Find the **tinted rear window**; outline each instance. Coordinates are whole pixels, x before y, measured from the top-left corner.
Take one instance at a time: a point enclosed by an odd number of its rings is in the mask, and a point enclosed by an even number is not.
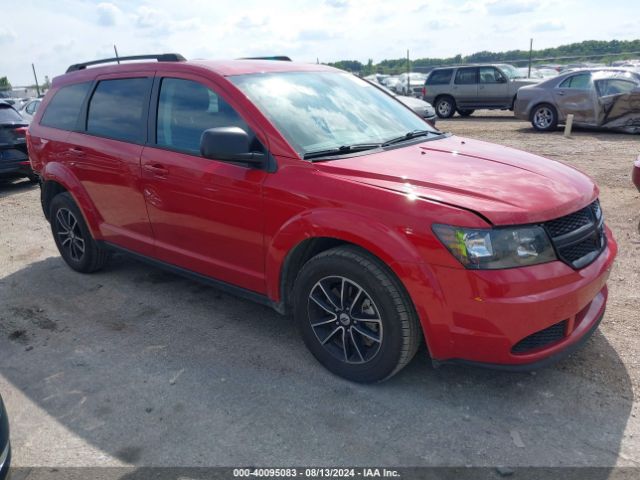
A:
[[[90,101],[87,122],[87,132],[96,135],[137,143],[143,143],[146,138],[145,104],[148,105],[149,97],[150,78],[131,78],[100,81]]]
[[[57,92],[49,103],[44,113],[40,123],[42,125],[65,130],[72,130],[75,128],[82,104],[92,82],[84,82],[63,87]]]
[[[0,105],[0,123],[24,123],[24,121],[17,111],[7,105]]]
[[[451,69],[447,69],[443,70],[436,70],[431,73],[426,82],[429,85],[434,85],[449,84],[451,79],[453,70]]]

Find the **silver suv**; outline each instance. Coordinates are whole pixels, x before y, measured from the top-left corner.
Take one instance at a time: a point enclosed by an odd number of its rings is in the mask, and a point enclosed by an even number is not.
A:
[[[492,109],[512,109],[517,92],[520,87],[537,83],[540,80],[522,78],[513,66],[505,64],[480,65],[439,68],[432,70],[426,80],[423,92],[423,99],[433,105],[439,118],[448,118],[453,116],[456,111],[462,116],[467,116],[473,113],[477,108]]]

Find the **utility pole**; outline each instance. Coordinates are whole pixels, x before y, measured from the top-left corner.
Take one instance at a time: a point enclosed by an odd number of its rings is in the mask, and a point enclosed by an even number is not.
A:
[[[409,74],[411,71],[410,62],[409,49],[407,49],[407,73]]]
[[[38,98],[40,95],[40,91],[37,77],[34,64],[32,62],[32,68],[34,76],[36,87]]]
[[[119,57],[116,45],[115,44],[113,45],[115,54],[117,61],[118,64],[120,64]]]
[[[528,64],[528,78],[531,78],[532,57],[532,50],[533,42],[533,38],[531,38],[530,41],[529,59]]]

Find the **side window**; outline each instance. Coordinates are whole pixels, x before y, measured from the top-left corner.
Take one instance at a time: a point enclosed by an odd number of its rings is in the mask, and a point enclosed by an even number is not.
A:
[[[183,151],[191,154],[200,155],[200,137],[205,130],[217,127],[238,126],[251,134],[250,129],[237,112],[223,99],[210,89],[199,83],[190,80],[171,78],[164,78],[161,83],[157,114],[156,141],[157,145]]]
[[[478,68],[459,68],[456,73],[455,80],[455,84],[462,85],[477,84],[477,74]]]
[[[87,133],[135,143],[144,143],[146,136],[146,122],[144,117],[145,107],[148,103],[151,80],[147,78],[130,78],[126,79],[103,80],[99,82],[90,101],[87,122]]]
[[[583,73],[581,74],[573,75],[564,80],[559,86],[559,88],[586,89],[588,89],[591,77],[590,73]]]
[[[65,130],[73,130],[76,126],[81,107],[91,85],[91,82],[85,82],[62,87],[54,94],[45,111],[40,122],[41,125]]]
[[[627,80],[617,79],[605,79],[596,81],[596,87],[599,96],[604,96],[621,94],[630,92],[637,87],[635,83]]]
[[[25,107],[25,111],[29,114],[32,115],[35,113],[37,105],[40,102],[33,101],[35,102],[31,102]]]
[[[492,67],[479,67],[480,84],[494,84],[505,83],[506,81],[503,75],[496,68]]]
[[[444,85],[449,84],[452,76],[453,70],[451,69],[445,69],[441,70],[434,70],[430,75],[426,83],[429,85]]]

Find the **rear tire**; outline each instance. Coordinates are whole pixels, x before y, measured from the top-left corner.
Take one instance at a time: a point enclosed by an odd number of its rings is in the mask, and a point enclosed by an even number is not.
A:
[[[78,207],[69,193],[65,192],[55,196],[51,202],[49,219],[55,243],[62,257],[71,268],[82,273],[91,273],[104,267],[109,257],[109,252],[98,244],[93,238]]]
[[[459,115],[463,117],[467,117],[474,113],[476,111],[473,109],[458,109],[457,111]]]
[[[415,355],[422,337],[419,321],[408,295],[397,278],[379,259],[356,247],[350,246],[340,246],[321,253],[309,260],[302,268],[295,282],[294,291],[294,314],[304,341],[311,352],[322,365],[335,374],[355,382],[368,383],[382,381],[392,376],[404,367]]]
[[[436,111],[437,116],[441,118],[449,118],[453,116],[456,109],[456,105],[455,101],[452,97],[448,96],[442,96],[437,99],[434,106]]]
[[[535,106],[531,113],[531,122],[534,129],[544,132],[552,131],[556,129],[558,124],[558,117],[557,110],[551,104],[542,104]]]

